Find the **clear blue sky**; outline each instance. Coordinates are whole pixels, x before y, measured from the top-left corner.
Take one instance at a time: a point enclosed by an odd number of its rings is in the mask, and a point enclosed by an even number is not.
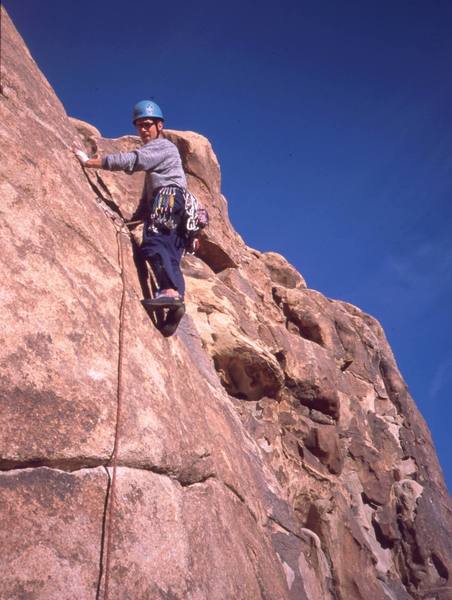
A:
[[[452,392],[452,121],[452,2],[448,0],[313,0],[249,1],[135,2],[72,0],[5,0],[4,5],[70,115],[93,123],[107,138],[132,133],[129,114],[135,101],[152,97],[163,107],[169,128],[198,131],[210,139],[222,166],[223,190],[228,199],[232,222],[250,246],[282,253],[305,277],[309,285],[332,298],[347,300],[378,318],[384,327],[406,381],[431,430],[448,483],[452,487],[452,422],[450,409]]]

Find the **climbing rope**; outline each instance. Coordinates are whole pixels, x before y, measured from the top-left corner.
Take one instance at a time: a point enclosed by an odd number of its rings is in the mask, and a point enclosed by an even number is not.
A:
[[[185,189],[184,194],[186,216],[186,228],[188,232],[193,232],[199,229],[197,220],[197,216],[198,202],[195,196],[186,190]]]
[[[125,308],[126,294],[126,281],[124,263],[123,237],[125,234],[130,241],[130,232],[126,229],[127,224],[116,212],[106,205],[102,198],[96,195],[96,204],[113,223],[116,230],[116,236],[118,255],[118,262],[122,287],[119,312],[118,352],[117,371],[117,395],[115,427],[113,448],[109,463],[112,469],[111,477],[107,466],[106,469],[109,482],[107,489],[106,505],[102,540],[100,574],[96,600],[99,599],[102,575],[102,563],[105,562],[104,577],[104,589],[103,600],[108,600],[110,580],[112,545],[113,518],[116,505],[116,491],[117,467],[119,452],[121,419],[123,395],[123,361]]]
[[[109,462],[111,469],[111,476],[108,466],[105,467],[108,479],[102,533],[100,567],[96,600],[100,600],[100,596],[102,581],[104,575],[104,587],[103,600],[109,600],[114,513],[116,508],[116,493],[117,471],[120,443],[120,435],[123,399],[123,380],[124,330],[126,295],[126,280],[124,262],[123,236],[126,235],[130,241],[131,235],[127,227],[142,222],[138,221],[126,223],[123,218],[106,204],[99,191],[94,185],[86,173],[84,173],[96,194],[96,204],[113,223],[116,230],[116,237],[118,253],[118,259],[122,288],[119,311],[118,353],[117,370],[117,393],[116,416],[113,450]],[[188,193],[185,196],[186,208],[188,204],[188,231],[197,231],[197,212],[198,205],[195,197]],[[208,212],[204,210],[205,216],[201,219],[203,226],[208,223]]]
[[[110,460],[112,467],[111,485],[110,488],[107,508],[108,512],[106,526],[105,562],[104,600],[108,600],[109,594],[110,571],[112,539],[112,529],[113,517],[116,501],[116,490],[117,464],[119,452],[121,418],[123,394],[123,362],[124,332],[126,285],[124,263],[124,256],[122,238],[123,232],[123,223],[117,230],[116,234],[118,249],[118,260],[120,271],[122,286],[119,315],[118,353],[117,376],[117,401],[115,430],[113,451]]]

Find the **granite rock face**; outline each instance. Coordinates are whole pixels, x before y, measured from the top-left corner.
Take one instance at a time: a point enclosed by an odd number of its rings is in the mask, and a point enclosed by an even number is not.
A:
[[[379,322],[348,303],[330,300],[308,287],[300,274],[279,254],[258,252],[246,246],[229,221],[217,160],[208,141],[197,133],[169,131],[165,134],[180,147],[190,188],[208,208],[211,221],[197,256],[183,259],[187,286],[187,313],[174,337],[164,338],[139,303],[147,288],[147,271],[136,256],[140,225],[129,232],[122,220],[139,220],[142,176],[83,170],[70,152],[74,141],[92,154],[137,148],[136,136],[105,140],[95,128],[67,115],[2,8],[2,74],[0,130],[3,142],[0,237],[2,242],[0,336],[0,513],[2,517],[0,599],[5,600],[102,599],[279,600],[442,599],[451,598],[451,506],[428,430],[405,386]]]

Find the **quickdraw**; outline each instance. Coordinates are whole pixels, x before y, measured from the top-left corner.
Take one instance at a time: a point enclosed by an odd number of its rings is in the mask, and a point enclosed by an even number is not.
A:
[[[150,230],[156,233],[160,231],[169,231],[176,228],[178,225],[174,218],[174,209],[176,193],[178,188],[169,187],[165,187],[160,189],[153,203],[149,225]]]

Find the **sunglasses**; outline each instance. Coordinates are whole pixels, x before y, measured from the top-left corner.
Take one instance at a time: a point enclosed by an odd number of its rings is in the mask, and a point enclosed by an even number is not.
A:
[[[136,123],[135,126],[137,129],[143,129],[148,130],[154,125],[156,125],[156,123],[152,121],[146,121],[144,122]]]

